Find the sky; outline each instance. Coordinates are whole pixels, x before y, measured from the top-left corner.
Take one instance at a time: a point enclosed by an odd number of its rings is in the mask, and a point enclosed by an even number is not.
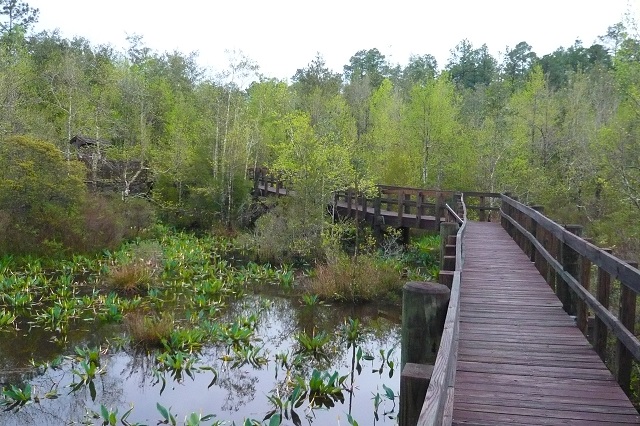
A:
[[[307,0],[178,0],[22,0],[41,11],[36,31],[58,29],[65,39],[80,35],[95,44],[109,44],[124,53],[127,44],[126,35],[141,35],[145,45],[156,52],[197,52],[199,64],[214,73],[227,69],[233,51],[240,52],[257,63],[265,76],[286,79],[292,78],[297,69],[306,67],[319,53],[333,71],[340,72],[358,50],[377,48],[391,64],[407,65],[410,55],[432,54],[436,58],[441,69],[447,64],[452,49],[463,39],[468,39],[477,48],[486,43],[491,53],[500,60],[500,53],[522,41],[529,43],[540,57],[560,47],[569,47],[579,38],[587,48],[628,13],[635,18],[640,16],[640,0],[438,0],[398,0],[383,2],[376,0],[324,0],[311,2]]]

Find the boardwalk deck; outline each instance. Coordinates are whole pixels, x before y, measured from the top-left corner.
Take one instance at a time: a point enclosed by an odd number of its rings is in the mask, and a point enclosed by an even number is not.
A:
[[[498,223],[469,222],[464,242],[465,258],[461,286],[461,305],[458,358],[455,385],[453,425],[503,425],[524,424],[547,425],[609,425],[640,424],[640,416],[603,363],[571,319],[563,310],[560,302],[530,261]]]

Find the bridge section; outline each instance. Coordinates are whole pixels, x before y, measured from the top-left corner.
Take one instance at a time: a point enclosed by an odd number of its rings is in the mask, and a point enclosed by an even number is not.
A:
[[[573,319],[564,312],[562,304],[528,257],[498,223],[468,222],[464,242],[465,259],[461,274],[458,349],[455,379],[452,423],[462,425],[526,424],[545,425],[608,425],[640,424],[640,416],[605,365],[576,325]]]

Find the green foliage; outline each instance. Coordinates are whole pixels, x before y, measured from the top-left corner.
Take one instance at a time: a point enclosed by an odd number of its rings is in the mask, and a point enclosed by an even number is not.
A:
[[[83,182],[84,170],[82,165],[73,161],[66,161],[62,154],[51,144],[43,141],[25,137],[12,137],[0,140],[0,221],[5,231],[0,236],[0,251],[14,253],[31,253],[53,255],[61,248],[81,246],[80,238],[82,220],[80,214],[86,195],[86,189]]]

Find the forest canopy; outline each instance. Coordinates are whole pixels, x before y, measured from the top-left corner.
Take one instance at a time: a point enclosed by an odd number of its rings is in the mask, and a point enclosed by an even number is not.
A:
[[[611,26],[598,42],[587,47],[579,41],[539,57],[525,40],[508,49],[500,60],[490,54],[487,45],[475,46],[465,39],[452,49],[450,60],[441,68],[431,54],[413,55],[406,65],[393,64],[376,47],[355,52],[340,74],[329,69],[320,53],[296,71],[290,82],[260,77],[258,64],[238,53],[230,56],[228,67],[213,78],[199,66],[196,55],[177,52],[156,52],[145,46],[142,36],[130,36],[128,50],[122,54],[109,45],[94,46],[84,38],[65,39],[56,32],[29,32],[39,13],[22,3],[3,1],[0,16],[0,146],[16,143],[36,146],[49,156],[44,140],[62,156],[39,162],[42,177],[64,194],[72,183],[57,178],[63,164],[79,157],[69,140],[79,134],[100,142],[91,146],[94,163],[84,162],[88,189],[97,188],[97,162],[118,162],[118,176],[110,176],[112,196],[102,203],[121,203],[144,196],[160,220],[179,227],[204,230],[220,224],[231,228],[252,220],[246,170],[260,165],[284,174],[304,195],[299,207],[310,220],[321,220],[324,201],[333,190],[351,187],[366,189],[375,183],[461,190],[511,191],[525,201],[541,204],[559,221],[584,223],[599,243],[617,247],[625,253],[638,253],[640,226],[640,39],[622,23]],[[0,219],[20,208],[11,197],[0,197]],[[87,216],[86,195],[79,190],[74,212]],[[142,182],[152,188],[140,196],[131,188]],[[76,183],[76,164],[68,164]],[[8,189],[4,180],[0,195]],[[127,211],[111,205],[112,211]]]

